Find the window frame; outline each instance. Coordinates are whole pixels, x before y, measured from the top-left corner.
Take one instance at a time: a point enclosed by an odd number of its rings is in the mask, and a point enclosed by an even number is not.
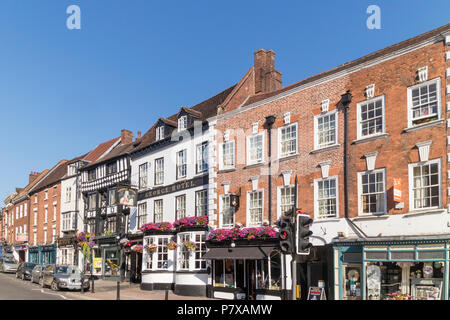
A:
[[[207,237],[207,233],[204,231],[194,231],[192,232],[184,232],[176,234],[176,242],[181,245],[176,251],[176,255],[175,255],[177,271],[199,271],[206,270],[208,266],[207,260],[203,259],[196,259],[196,253],[204,251],[203,256],[207,252],[206,241]],[[182,249],[182,238],[188,236],[189,241],[199,244],[196,238],[197,235],[200,236],[202,241],[199,242],[202,244],[199,248],[201,250],[190,251]],[[188,268],[181,268],[181,263],[182,259],[181,258],[183,253],[188,253]],[[204,261],[204,267],[196,268],[196,262],[200,261],[200,266]]]
[[[225,141],[220,144],[219,149],[219,161],[220,159],[219,166],[220,170],[223,170],[234,169],[236,165],[236,153],[235,140],[228,140],[230,141]],[[232,144],[232,148],[229,149],[233,151],[232,160],[232,165],[225,166],[224,163],[224,146],[227,144]]]
[[[443,195],[442,194],[442,163],[441,158],[437,158],[422,162],[418,162],[412,163],[408,165],[408,169],[409,191],[409,211],[425,211],[442,208]],[[414,167],[434,164],[437,163],[438,165],[439,200],[439,206],[424,207],[420,208],[415,208],[414,201],[415,201],[413,188],[414,184]]]
[[[262,131],[257,133],[249,135],[246,138],[246,159],[247,165],[252,165],[257,164],[264,163],[265,159],[265,131]],[[261,145],[262,143],[261,150],[261,157],[260,159],[252,160],[250,159],[251,153],[251,147],[250,149],[251,143],[251,139],[259,137],[260,135],[261,137]]]
[[[155,199],[153,202],[153,222],[155,223],[159,222],[163,222],[164,216],[164,203],[163,199]],[[161,203],[161,219],[157,221],[156,218],[156,213],[157,215],[156,208],[157,208],[156,203],[162,202]]]
[[[142,227],[145,223],[147,223],[148,208],[147,203],[146,201],[145,201],[138,204],[138,207],[136,220],[138,228]],[[145,207],[145,213],[143,214],[142,215],[141,208]]]
[[[336,175],[334,176],[330,176],[326,178],[319,178],[314,180],[314,215],[315,219],[323,221],[323,220],[330,219],[334,219],[339,218],[339,177],[340,176]],[[322,182],[327,180],[335,180],[335,185],[336,193],[335,191],[336,205],[336,215],[334,216],[326,215],[328,216],[320,216],[319,213],[319,182]]]
[[[196,174],[200,174],[208,171],[209,166],[208,165],[208,148],[209,146],[208,141],[205,141],[201,143],[196,145]],[[202,170],[199,170],[199,162],[201,162]],[[201,150],[200,154],[201,156],[200,160],[199,158],[199,147]],[[205,152],[206,154],[206,160],[204,159],[205,157]],[[205,148],[203,151],[203,146],[205,146]]]
[[[337,109],[326,112],[314,116],[314,149],[317,150],[321,149],[338,145],[338,111]],[[319,133],[318,129],[319,125],[319,119],[332,116],[333,114],[335,118],[334,120],[335,124],[334,133],[334,143],[325,145],[319,145]]]
[[[183,179],[187,178],[187,149],[183,149],[177,152],[176,153],[176,180]],[[181,170],[182,172],[184,167],[184,175],[180,175],[179,173],[181,167]],[[180,154],[182,154],[184,155],[181,159],[184,161],[180,163]]]
[[[438,77],[433,79],[416,84],[407,88],[407,104],[408,124],[408,128],[420,127],[421,124],[414,125],[412,121],[429,118],[427,117],[422,117],[418,119],[414,119],[412,109],[413,108],[412,101],[412,91],[417,88],[427,85],[428,86],[435,82],[436,84],[437,106],[437,119],[433,121],[442,120],[441,93],[441,81],[440,77]],[[430,118],[432,117],[434,116],[430,116]]]
[[[294,184],[290,184],[288,185],[278,186],[277,191],[277,214],[278,218],[281,217],[282,213],[281,207],[282,205],[282,194],[281,190],[287,188],[293,188],[294,190],[294,202],[293,206],[295,207],[295,186]]]
[[[379,168],[369,171],[367,170],[358,172],[357,174],[358,196],[358,216],[379,216],[387,214],[387,201],[386,178],[386,168]],[[377,212],[364,213],[362,209],[363,209],[362,194],[363,196],[362,189],[362,175],[366,174],[370,174],[379,173],[377,172],[382,172],[383,174],[384,193],[383,191],[384,199],[384,206],[383,211]],[[375,191],[374,193],[378,194],[379,193]]]
[[[256,189],[258,190],[253,190],[247,191],[247,201],[246,210],[247,208],[246,217],[246,226],[249,227],[260,227],[263,225],[264,219],[264,189]],[[251,203],[250,199],[251,195],[255,193],[261,193],[261,220],[259,224],[253,224],[251,221]]]
[[[154,160],[155,161],[154,178],[154,185],[160,185],[164,184],[164,157],[161,157]],[[160,175],[162,176],[161,182],[158,182],[157,178],[159,174]],[[160,164],[161,163],[162,164],[161,168],[158,167],[158,161],[159,161],[161,160]],[[160,171],[157,171],[157,169],[161,169]]]
[[[139,189],[143,189],[148,188],[148,162],[147,162],[140,164],[138,168],[138,177]],[[145,171],[145,175],[141,174],[144,172],[142,171]],[[143,179],[145,179],[145,183],[141,183],[143,182]],[[145,170],[141,169],[145,166]]]
[[[175,220],[181,219],[182,218],[187,217],[187,211],[186,194],[182,194],[175,197]],[[179,216],[178,199],[182,199],[180,198],[184,198],[184,216],[182,217]]]
[[[357,103],[357,139],[359,140],[373,137],[385,134],[386,132],[386,127],[385,120],[386,116],[385,99],[385,94],[369,99]],[[371,103],[376,103],[376,102],[381,99],[382,103],[381,109],[382,111],[382,131],[379,133],[375,133],[366,135],[362,135],[362,129],[361,108],[363,105],[367,105]],[[367,119],[363,121],[369,121]]]
[[[207,216],[208,214],[208,189],[202,189],[195,192],[195,215],[196,217],[201,216]],[[204,203],[205,208],[204,212],[203,212],[200,214],[199,215],[198,208],[204,206],[199,206],[198,199],[199,201],[198,195],[204,193],[205,193],[205,205]]]
[[[277,140],[278,148],[278,159],[282,159],[288,157],[293,156],[298,154],[298,124],[297,122],[293,122],[282,126],[278,128],[278,136]],[[283,155],[282,152],[282,130],[289,128],[290,127],[295,127],[296,136],[295,141],[296,141],[295,146],[295,152]]]

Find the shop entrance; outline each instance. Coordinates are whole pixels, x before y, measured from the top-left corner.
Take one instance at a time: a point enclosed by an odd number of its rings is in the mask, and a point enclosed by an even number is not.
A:
[[[141,278],[142,258],[142,253],[136,252],[132,252],[130,256],[130,278],[131,282],[136,283],[141,283]]]
[[[256,298],[256,283],[255,260],[246,260],[247,279],[246,280],[247,294],[248,300],[255,300]]]
[[[24,262],[25,260],[25,251],[23,250],[21,250],[17,253],[19,253],[19,262]]]

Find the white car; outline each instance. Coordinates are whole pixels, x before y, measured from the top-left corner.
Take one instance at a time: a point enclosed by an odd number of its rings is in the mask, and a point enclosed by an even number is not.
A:
[[[11,258],[1,258],[0,261],[0,271],[4,273],[16,273],[18,266],[18,262]]]

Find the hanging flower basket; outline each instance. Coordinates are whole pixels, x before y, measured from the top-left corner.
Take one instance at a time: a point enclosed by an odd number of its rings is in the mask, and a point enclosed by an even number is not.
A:
[[[170,242],[166,245],[166,246],[168,250],[175,250],[178,246],[178,244],[176,242],[172,241]]]
[[[92,248],[94,247],[95,243],[93,239],[94,239],[94,234],[91,234],[86,232],[82,232],[77,235],[78,246],[79,245],[82,249],[82,253],[85,258],[89,258],[91,255]]]
[[[144,247],[146,251],[147,250],[149,252],[155,252],[157,249],[157,245],[153,243],[149,245],[145,245]]]
[[[124,238],[119,241],[119,242],[122,246],[126,248],[127,247],[131,247],[132,245],[132,241],[131,241],[126,238]]]
[[[185,249],[189,251],[193,251],[197,250],[199,246],[194,242],[188,241],[184,241],[182,245]]]
[[[143,252],[143,248],[144,248],[142,245],[138,244],[134,245],[131,248],[132,251],[136,252],[141,253]]]

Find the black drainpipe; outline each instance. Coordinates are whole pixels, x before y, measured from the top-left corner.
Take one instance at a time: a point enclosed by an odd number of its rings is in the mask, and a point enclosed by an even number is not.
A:
[[[348,166],[347,162],[348,156],[348,113],[349,105],[351,101],[352,97],[349,89],[345,94],[341,95],[341,102],[343,106],[344,116],[344,155],[343,159],[344,171],[344,206],[345,218],[348,219],[348,170],[347,166]]]
[[[272,115],[268,115],[270,116],[265,117],[268,131],[268,161],[269,159],[268,168],[268,191],[269,195],[268,202],[269,209],[268,213],[268,217],[269,225],[272,225],[272,217],[271,210],[272,204],[271,197],[272,193],[271,178],[271,161],[272,163],[271,154],[271,130],[276,118]]]

